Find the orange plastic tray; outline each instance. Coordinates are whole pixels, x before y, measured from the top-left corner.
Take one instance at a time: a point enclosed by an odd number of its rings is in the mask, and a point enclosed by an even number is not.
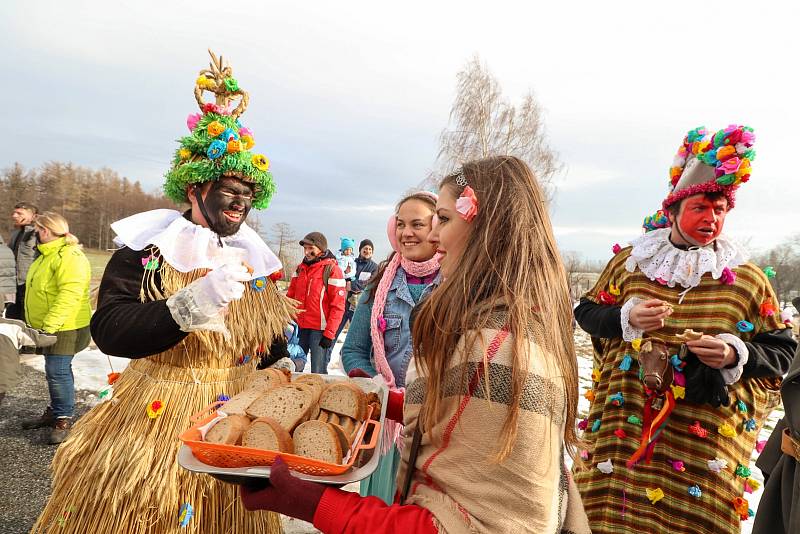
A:
[[[334,464],[288,453],[224,444],[202,442],[199,428],[208,423],[216,416],[216,411],[225,402],[214,402],[190,418],[194,425],[179,436],[180,440],[189,447],[196,458],[203,463],[216,467],[231,468],[271,466],[277,456],[281,456],[290,469],[310,475],[320,476],[341,475],[351,468],[360,451],[374,449],[380,436],[381,423],[371,419],[372,407],[368,409],[367,418],[359,428],[350,450],[348,461],[343,464]],[[367,444],[363,442],[370,426],[372,427],[371,438]]]

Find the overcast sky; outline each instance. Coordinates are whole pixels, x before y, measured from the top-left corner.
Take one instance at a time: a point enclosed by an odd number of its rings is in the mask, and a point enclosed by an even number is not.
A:
[[[551,215],[561,247],[595,259],[608,259],[613,242],[624,243],[638,234],[642,217],[656,210],[666,193],[667,170],[686,130],[702,125],[715,130],[737,121],[754,127],[757,138],[752,180],[739,190],[737,207],[728,218],[727,232],[763,250],[798,230],[800,183],[792,162],[799,145],[797,8],[776,3],[734,2],[478,2],[273,2],[147,1],[54,1],[4,2],[0,6],[0,60],[4,126],[0,135],[0,168],[17,161],[30,168],[52,159],[96,168],[107,166],[153,190],[160,186],[189,113],[198,111],[191,91],[198,71],[208,65],[207,47],[229,58],[240,86],[250,92],[251,103],[242,121],[255,132],[256,150],[269,156],[278,191],[262,223],[289,222],[298,234],[322,230],[333,244],[341,236],[373,238],[381,257],[388,252],[384,223],[401,193],[423,180],[434,164],[440,131],[446,126],[455,88],[455,74],[477,52],[497,77],[507,97],[516,101],[532,88],[545,109],[551,144],[565,164]]]

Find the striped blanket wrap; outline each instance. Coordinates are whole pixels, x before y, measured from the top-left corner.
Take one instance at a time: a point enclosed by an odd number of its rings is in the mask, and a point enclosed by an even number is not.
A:
[[[718,408],[688,403],[679,398],[656,443],[650,464],[642,461],[628,469],[626,463],[640,445],[642,426],[629,422],[630,415],[644,420],[645,393],[640,380],[636,349],[622,338],[595,340],[594,368],[600,371],[599,381],[593,383],[595,396],[588,415],[588,428],[583,437],[589,442],[589,458],[584,469],[575,468],[575,477],[593,533],[739,533],[742,521],[734,508],[733,499],[750,496],[744,492],[747,477],[735,474],[737,467],[749,468],[751,455],[764,420],[779,402],[779,378],[742,379],[728,387],[731,405]],[[677,354],[682,341],[676,337],[688,328],[710,335],[729,332],[748,342],[758,333],[784,328],[778,316],[760,316],[760,306],[765,301],[777,302],[765,274],[750,262],[733,269],[737,278],[731,286],[704,274],[699,285],[688,291],[680,304],[681,287],[670,288],[650,280],[638,270],[628,272],[624,265],[631,249],[623,249],[611,261],[586,297],[598,304],[598,292],[609,290],[609,283],[619,287],[618,305],[633,297],[664,300],[675,308],[663,328],[645,335],[665,341],[671,354]],[[709,468],[708,461],[716,458],[727,460],[727,467],[717,474]],[[653,504],[648,498],[646,491],[659,489],[663,490],[664,497]],[[603,474],[596,465],[611,459],[613,474]],[[736,323],[743,320],[753,323],[752,332],[739,332]],[[735,437],[726,437],[717,430],[726,423],[735,430]],[[698,422],[709,434],[701,437],[688,428]],[[628,371],[619,368],[626,354],[634,359]],[[625,402],[617,407],[608,398],[621,392]],[[755,430],[747,431],[744,422],[752,417],[756,424]],[[690,494],[689,488],[696,485],[702,490],[699,498]],[[685,471],[673,467],[672,461],[683,461]],[[600,426],[596,431],[590,430],[598,419]]]
[[[511,395],[512,338],[504,329],[488,329],[480,331],[482,342],[473,345],[465,364],[463,360],[464,338],[457,346],[446,374],[440,415],[430,431],[423,434],[414,476],[407,502],[425,507],[434,515],[436,525],[440,532],[455,533],[589,533],[588,525],[574,481],[564,465],[563,438],[565,419],[565,398],[563,386],[554,369],[556,364],[536,345],[531,342],[522,396],[519,405],[518,433],[510,456],[499,464],[489,459],[497,453],[503,424],[508,412]],[[407,470],[412,438],[425,393],[426,379],[417,375],[414,360],[409,365],[404,411],[405,425],[403,458],[397,479],[401,485]],[[490,396],[485,395],[488,380]]]

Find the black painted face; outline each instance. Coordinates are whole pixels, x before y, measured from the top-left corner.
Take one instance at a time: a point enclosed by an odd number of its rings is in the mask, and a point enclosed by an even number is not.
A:
[[[238,179],[230,177],[224,177],[212,184],[205,197],[204,202],[208,215],[210,227],[219,235],[223,237],[232,235],[237,232],[246,218],[251,208],[254,195],[253,187],[249,184]]]

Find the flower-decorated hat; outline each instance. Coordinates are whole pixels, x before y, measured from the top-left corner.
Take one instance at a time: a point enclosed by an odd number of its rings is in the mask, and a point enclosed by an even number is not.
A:
[[[210,68],[201,70],[195,84],[194,95],[202,113],[190,114],[186,121],[191,134],[180,139],[172,167],[165,177],[164,192],[174,202],[187,202],[186,189],[187,185],[217,180],[224,176],[232,176],[253,184],[255,191],[253,207],[257,209],[267,208],[276,188],[269,169],[269,160],[262,154],[255,154],[250,152],[254,145],[253,133],[240,122],[239,118],[245,111],[249,102],[249,94],[240,88],[236,79],[232,77],[231,67],[209,50],[211,58]],[[207,90],[215,95],[215,103],[204,103],[203,94]],[[237,96],[240,100],[235,108],[231,109]]]
[[[729,209],[735,205],[735,192],[741,184],[749,180],[751,172],[751,162],[755,157],[753,146],[755,139],[753,129],[747,126],[731,125],[713,134],[708,133],[704,127],[699,127],[689,131],[680,147],[669,172],[670,177],[669,194],[662,204],[664,210],[687,197],[700,193],[721,192],[727,197]]]

